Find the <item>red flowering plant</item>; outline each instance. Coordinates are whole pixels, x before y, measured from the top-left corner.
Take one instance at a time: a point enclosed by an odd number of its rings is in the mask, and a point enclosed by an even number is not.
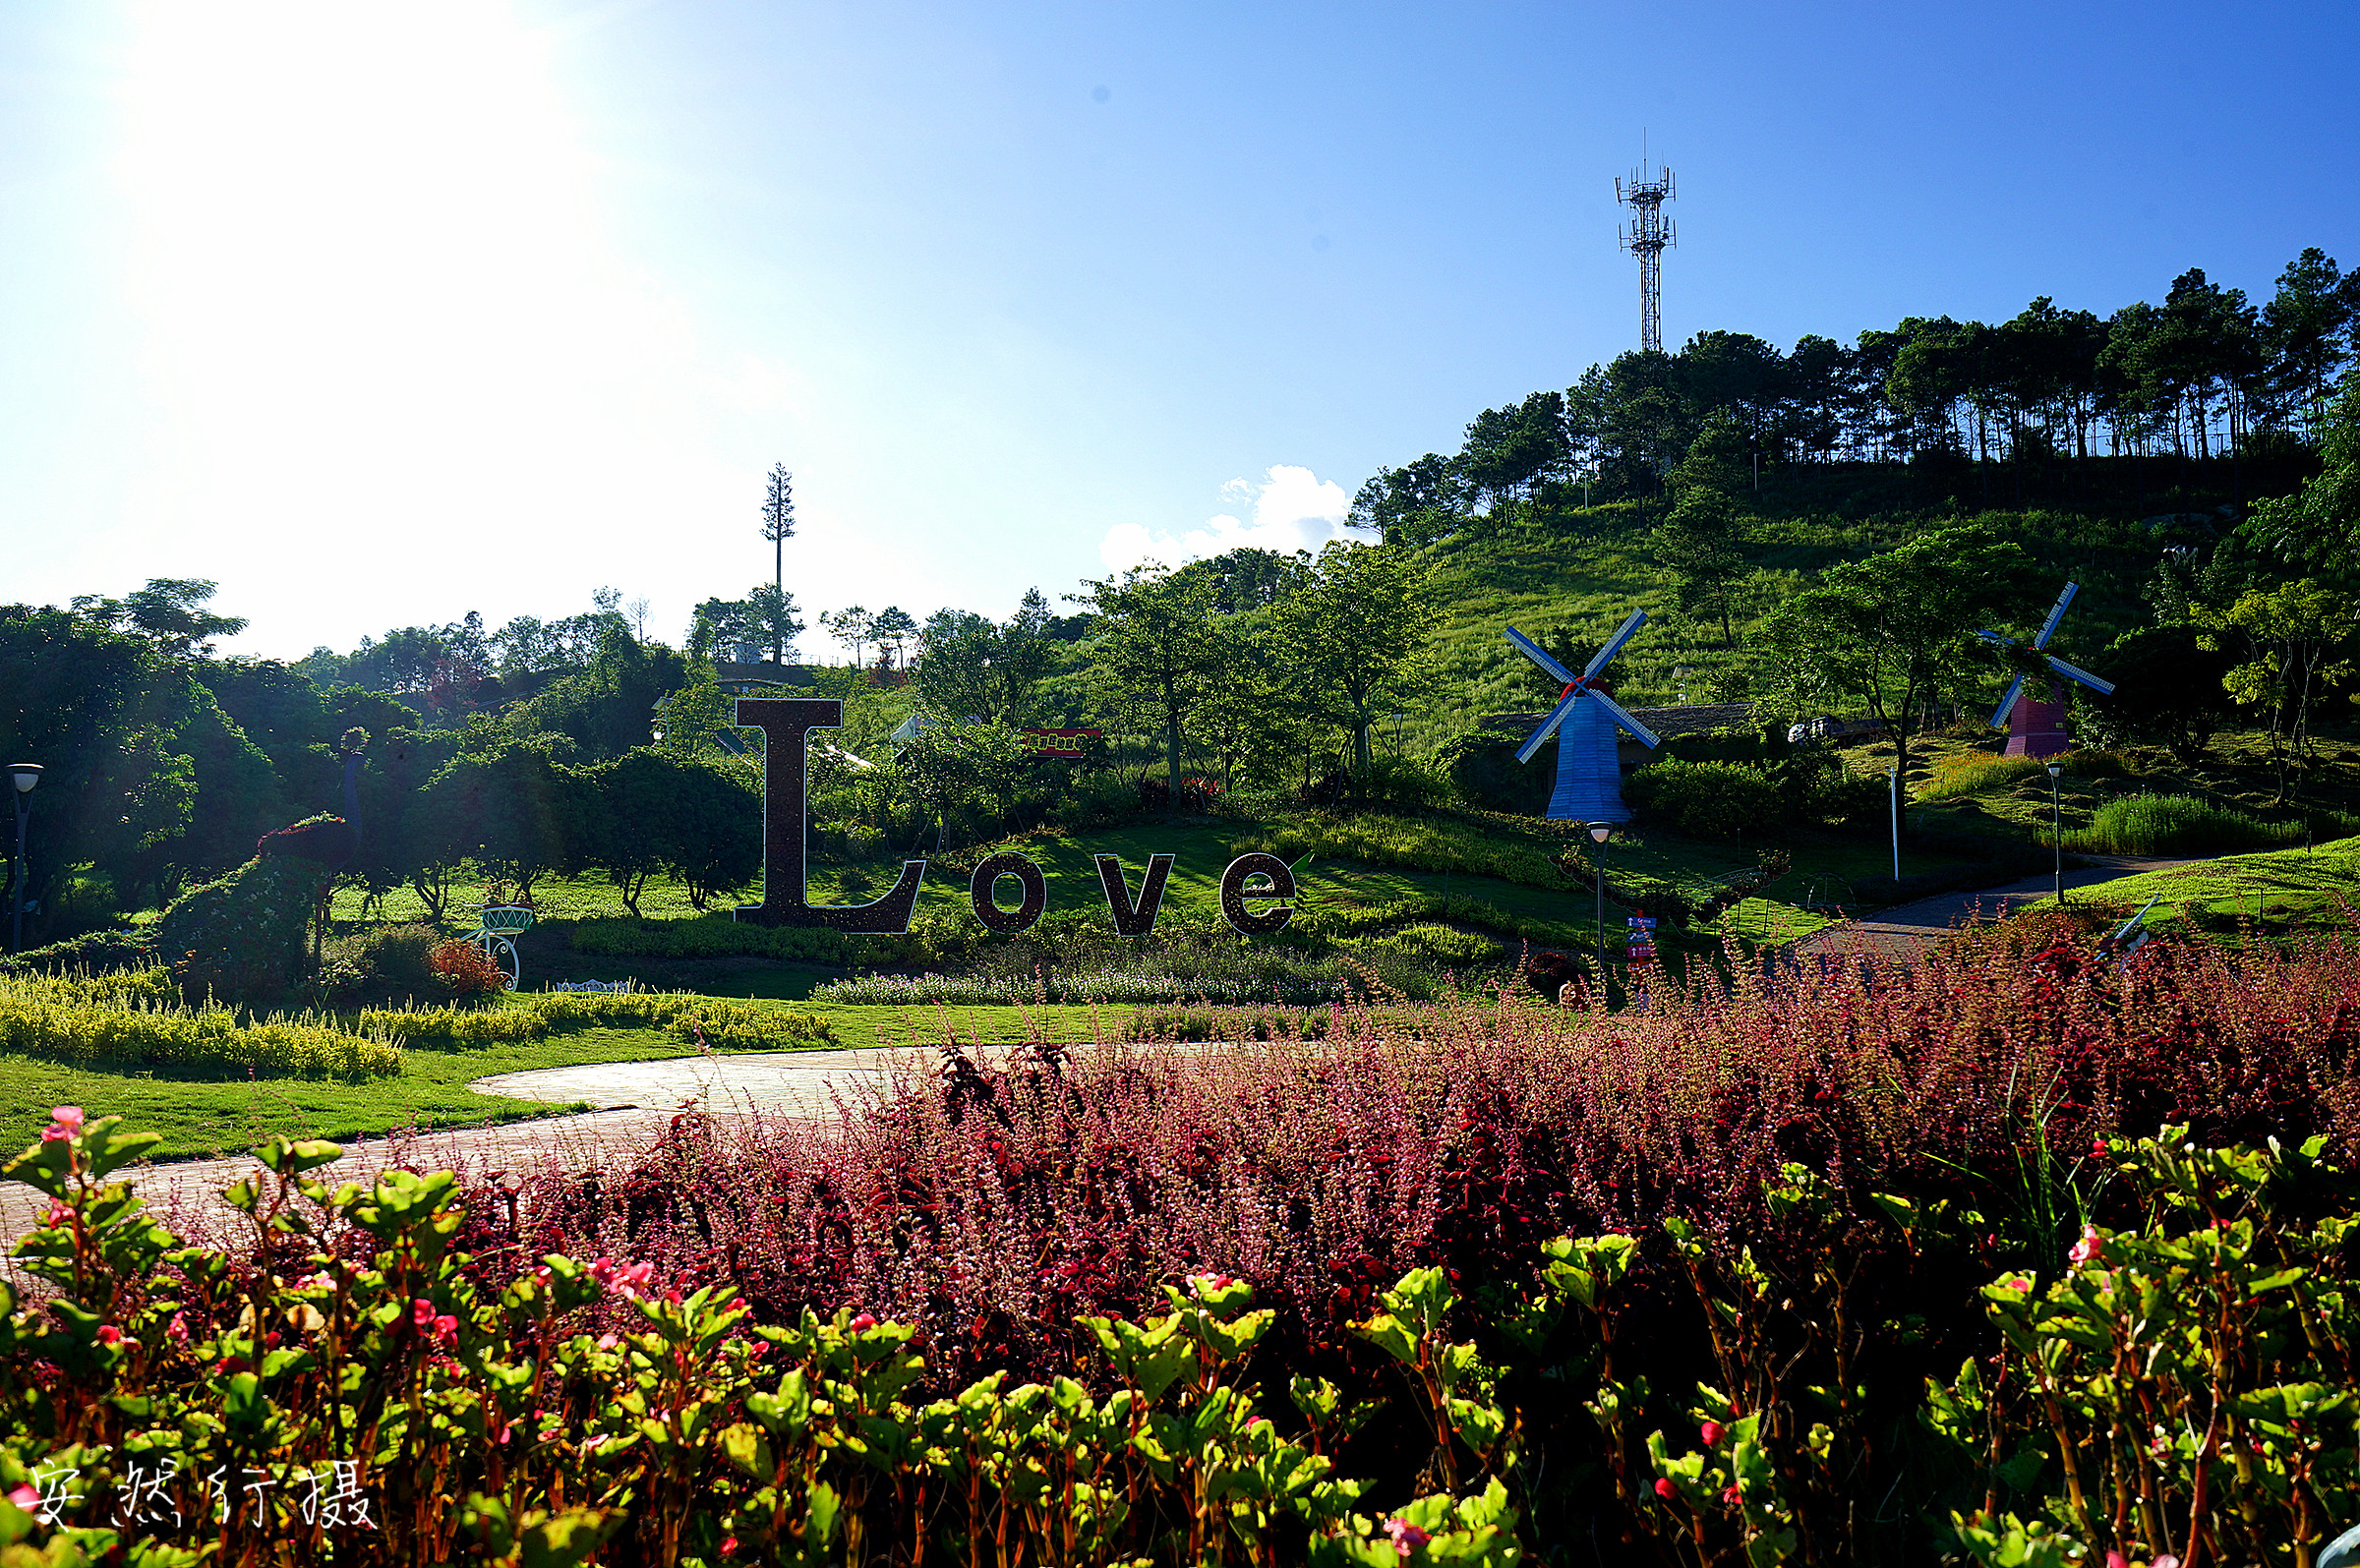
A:
[[[508,986],[508,977],[505,970],[474,942],[464,939],[449,939],[437,944],[429,953],[428,963],[435,976],[453,995],[465,1000],[497,995]]]

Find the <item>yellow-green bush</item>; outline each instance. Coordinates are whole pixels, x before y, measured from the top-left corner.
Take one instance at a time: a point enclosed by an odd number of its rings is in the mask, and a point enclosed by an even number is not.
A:
[[[194,1009],[180,1004],[177,987],[162,969],[79,978],[31,976],[0,979],[0,1050],[82,1065],[174,1068],[243,1068],[266,1076],[346,1077],[392,1074],[400,1069],[400,1051],[382,1033],[363,1026],[357,1033],[318,1015],[251,1016],[212,1002]]]
[[[707,1044],[739,1049],[794,1049],[835,1042],[826,1020],[811,1013],[766,1008],[684,993],[583,993],[550,992],[513,998],[506,1007],[472,1009],[450,1007],[368,1010],[359,1017],[362,1029],[402,1041],[471,1044],[534,1040],[590,1027],[659,1027],[686,1041],[701,1035]]]
[[[729,914],[713,913],[690,919],[645,920],[623,917],[601,917],[582,920],[571,929],[571,944],[578,953],[609,957],[677,959],[747,956],[794,961],[836,963],[843,962],[851,946],[841,932],[765,926],[734,920]]]

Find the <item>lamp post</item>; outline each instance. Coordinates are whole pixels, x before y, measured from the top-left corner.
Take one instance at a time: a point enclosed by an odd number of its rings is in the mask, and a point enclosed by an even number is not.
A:
[[[2050,760],[2045,767],[2051,785],[2052,805],[2053,893],[2058,905],[2063,905],[2061,828],[2061,803],[2059,793],[2059,782],[2062,771],[2062,761]]]
[[[1587,824],[1587,831],[1594,844],[1593,869],[1596,894],[1597,949],[1600,986],[1605,984],[1608,963],[1604,920],[1603,847],[1613,833],[1613,824],[1599,821]]]
[[[22,926],[28,888],[26,845],[30,792],[38,783],[43,770],[41,765],[30,763],[10,764],[9,772],[15,790],[16,836],[14,874],[11,881],[12,916],[11,952],[22,952]]]

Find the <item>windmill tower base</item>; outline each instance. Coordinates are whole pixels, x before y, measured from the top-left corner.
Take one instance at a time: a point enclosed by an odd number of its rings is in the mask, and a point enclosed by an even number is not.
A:
[[[1600,706],[1586,701],[1577,705],[1561,726],[1556,739],[1559,750],[1556,785],[1545,815],[1551,820],[1626,822],[1632,814],[1621,796],[1621,771],[1616,721]]]
[[[2030,681],[2009,714],[2009,737],[2002,751],[2003,756],[2048,757],[2071,749],[2072,741],[2065,728],[2068,708],[2058,685],[2050,683],[2047,700],[2035,699]]]

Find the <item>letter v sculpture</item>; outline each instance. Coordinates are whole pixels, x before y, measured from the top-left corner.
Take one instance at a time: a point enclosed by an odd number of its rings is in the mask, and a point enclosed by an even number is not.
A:
[[[1518,762],[1525,762],[1555,733],[1560,738],[1556,784],[1545,815],[1556,820],[1622,822],[1632,815],[1622,799],[1616,728],[1618,724],[1651,749],[1659,745],[1659,737],[1591,683],[1644,623],[1647,612],[1635,610],[1577,676],[1510,624],[1504,636],[1553,678],[1565,682],[1563,697],[1516,752]]]

